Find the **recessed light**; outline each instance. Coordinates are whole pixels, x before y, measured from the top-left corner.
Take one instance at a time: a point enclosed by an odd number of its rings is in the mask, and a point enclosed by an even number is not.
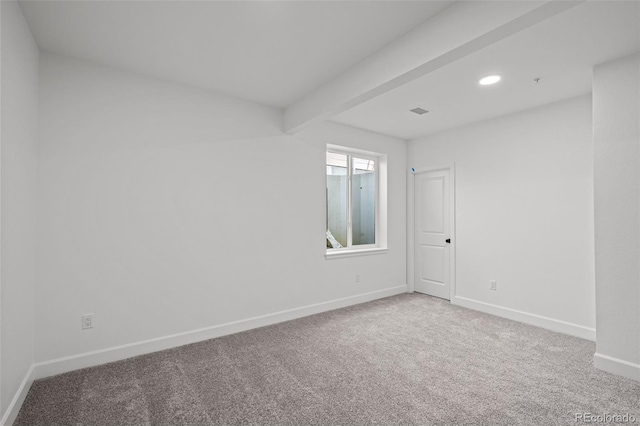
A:
[[[479,82],[480,85],[491,85],[497,83],[499,80],[500,82],[501,77],[497,75],[492,75],[490,76],[489,76],[482,78]]]
[[[410,110],[410,111],[415,113],[419,115],[422,115],[428,113],[429,111],[425,109],[418,107],[415,108]]]

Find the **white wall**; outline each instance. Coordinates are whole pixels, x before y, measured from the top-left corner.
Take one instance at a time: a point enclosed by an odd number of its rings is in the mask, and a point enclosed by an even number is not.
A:
[[[1,380],[0,417],[4,415],[33,362],[34,342],[35,229],[36,187],[36,157],[38,106],[38,72],[39,52],[16,1],[1,1],[0,5],[1,11],[1,53],[2,59],[1,86],[2,91],[1,112],[2,125],[1,134],[1,219],[0,223],[1,269],[1,331],[0,376]]]
[[[296,137],[281,133],[282,111],[129,73],[44,53],[41,58],[41,108],[38,189],[38,254],[36,312],[36,359],[41,362],[164,336],[405,284],[405,142],[331,123]],[[389,254],[348,259],[325,260],[325,147],[330,142],[388,154],[389,164]],[[80,331],[80,316],[85,313],[94,313],[95,329]],[[361,283],[354,283],[355,273],[361,274]]]
[[[593,90],[593,109],[595,156],[595,235],[597,314],[597,346],[596,365],[601,368],[640,380],[640,141],[640,55],[629,56],[594,67]]]
[[[456,179],[456,252],[457,268],[456,295],[465,305],[566,332],[592,338],[595,325],[594,288],[593,207],[593,147],[591,135],[591,97],[585,96],[452,130],[441,134],[410,141],[408,151],[408,168],[455,163]],[[489,280],[497,280],[497,291],[489,291]]]

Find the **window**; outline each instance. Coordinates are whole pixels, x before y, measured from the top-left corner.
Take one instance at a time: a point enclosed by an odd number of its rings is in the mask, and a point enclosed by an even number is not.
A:
[[[379,219],[379,188],[378,181],[379,157],[373,154],[369,155],[364,153],[328,148],[326,155],[326,221],[327,233],[326,237],[327,253],[332,252],[375,248],[379,246],[378,241],[379,231],[378,227]]]

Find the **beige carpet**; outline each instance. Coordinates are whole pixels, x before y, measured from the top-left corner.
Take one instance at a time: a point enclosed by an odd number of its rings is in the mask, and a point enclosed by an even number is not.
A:
[[[608,414],[633,414],[640,423],[640,383],[601,372],[591,365],[595,343],[450,305],[441,299],[415,294],[407,294],[118,362],[36,381],[31,388],[15,424],[113,425],[118,424],[399,424],[575,424],[575,413]]]

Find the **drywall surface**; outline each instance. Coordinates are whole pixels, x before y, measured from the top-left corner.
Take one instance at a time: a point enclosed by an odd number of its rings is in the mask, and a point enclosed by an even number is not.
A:
[[[34,345],[34,318],[36,193],[38,96],[38,75],[39,51],[16,1],[1,1],[1,11],[2,92],[1,109],[2,120],[1,139],[1,219],[0,224],[1,266],[1,371],[0,417],[2,417],[19,388],[33,361]]]
[[[595,190],[595,246],[596,272],[597,354],[640,365],[640,129],[640,58],[637,54],[599,65],[594,68],[593,89],[593,110]]]
[[[456,253],[456,296],[476,301],[593,329],[595,325],[593,235],[593,146],[591,136],[591,97],[586,96],[467,126],[408,142],[408,166],[415,168],[455,163]],[[497,291],[490,291],[489,280],[497,280]]]
[[[37,272],[36,359],[41,362],[166,336],[405,284],[405,184],[406,144],[402,141],[338,125],[325,125],[297,137],[282,133],[282,114],[279,110],[51,54],[41,55],[41,107],[38,192],[38,265]],[[339,143],[388,155],[389,188],[394,193],[389,203],[389,254],[326,261],[325,143]],[[94,329],[81,331],[81,314],[94,313]]]

